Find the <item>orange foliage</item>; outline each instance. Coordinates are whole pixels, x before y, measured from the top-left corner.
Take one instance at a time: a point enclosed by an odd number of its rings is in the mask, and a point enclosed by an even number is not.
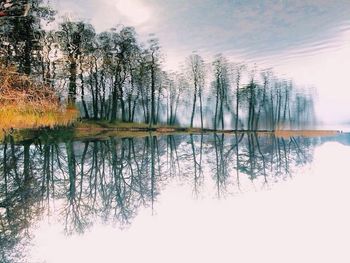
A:
[[[21,111],[22,107],[30,107],[38,111],[44,111],[48,109],[58,109],[60,106],[59,99],[53,89],[44,84],[33,80],[27,76],[22,74],[18,73],[14,67],[8,67],[0,66],[0,105],[3,106],[9,105],[13,106],[16,105],[17,109]]]
[[[66,126],[72,124],[78,117],[78,111],[74,108],[65,109],[60,103],[59,98],[53,89],[49,86],[37,81],[32,80],[31,78],[25,75],[18,73],[14,67],[8,67],[0,66],[0,129],[19,128],[32,128]]]

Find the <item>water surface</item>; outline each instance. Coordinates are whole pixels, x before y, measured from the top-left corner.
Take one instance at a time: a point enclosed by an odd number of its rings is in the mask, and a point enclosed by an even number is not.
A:
[[[37,140],[16,144],[10,140],[0,146],[0,262],[213,262],[346,262],[350,259],[345,246],[350,236],[348,205],[350,180],[347,174],[350,151],[350,136],[346,134],[320,138],[304,137],[277,138],[269,133],[263,136],[252,133],[242,134],[176,135],[172,136],[131,138],[112,138],[101,140],[50,142]]]

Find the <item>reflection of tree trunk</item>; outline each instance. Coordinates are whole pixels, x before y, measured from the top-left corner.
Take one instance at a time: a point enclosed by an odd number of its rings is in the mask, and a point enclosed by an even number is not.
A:
[[[51,151],[51,180],[50,178],[51,182],[52,194],[53,198],[55,195],[55,184],[54,179],[55,175],[54,162],[55,164],[54,159],[55,161],[54,156],[55,145],[52,145],[51,148],[50,153]]]
[[[284,155],[285,171],[286,174],[289,174],[289,163],[287,150],[286,145],[285,139],[283,138],[282,137],[282,142]]]
[[[111,148],[111,155],[112,159],[111,166],[112,175],[114,180],[115,191],[117,191],[117,187],[116,187],[118,179],[117,176],[118,172],[117,174],[118,167],[117,166],[117,158],[116,147],[116,143],[115,138],[111,138],[110,140]]]
[[[73,142],[70,141],[66,143],[67,159],[68,166],[69,186],[69,195],[70,201],[73,201],[74,197],[75,199],[76,189],[76,166],[74,150],[73,146]]]
[[[144,152],[143,150],[142,159],[138,161],[138,157],[136,154],[134,139],[130,139],[131,149],[133,158],[136,165],[136,167],[137,177],[136,175],[138,185],[140,190],[139,193],[143,200],[144,196],[144,187],[142,183],[143,181],[142,176],[143,172],[142,167],[142,163],[145,156]],[[140,166],[139,161],[141,162],[141,168]]]
[[[24,164],[23,168],[24,176],[24,180],[25,184],[29,182],[30,180],[30,144],[26,144],[28,143],[24,144]]]
[[[282,164],[282,156],[281,151],[282,153],[280,142],[280,138],[277,138],[276,140],[277,144],[276,142],[277,146],[277,150],[278,154],[277,153],[278,159],[278,172],[281,172]]]
[[[236,146],[235,144],[236,154],[236,179],[239,190],[240,188],[240,181],[239,172],[240,168],[239,157],[239,144],[238,135],[236,131],[235,134],[235,140]],[[242,140],[244,135],[243,133]]]
[[[257,134],[255,133],[254,132],[254,136],[256,143],[259,154],[260,154],[263,166],[263,174],[265,181],[265,183],[269,182],[267,181],[266,166],[265,156],[263,154],[260,147],[259,138]]]
[[[215,132],[214,137],[214,145],[215,149],[216,165],[216,178],[217,194],[218,198],[220,198],[220,183],[219,172],[220,174],[219,165],[219,161],[217,145],[217,135]]]
[[[199,166],[200,174],[202,174],[202,161],[203,157],[202,159],[203,155],[203,132],[201,132],[200,147],[200,155]]]
[[[252,134],[248,134],[248,146],[249,164],[249,174],[252,181],[256,176],[255,173],[255,150],[254,139]]]
[[[50,147],[51,149],[50,145],[46,144],[44,145],[44,149],[43,156],[44,154],[43,163],[43,171],[42,190],[42,196],[44,199],[44,195],[46,189],[46,199],[49,200],[49,195],[50,177]]]
[[[179,156],[178,156],[176,143],[175,141],[175,137],[173,135],[169,135],[168,138],[169,138],[170,152],[170,165],[176,167],[177,164],[178,172],[180,172]],[[175,152],[175,156],[173,156],[174,154]]]
[[[304,153],[300,147],[298,143],[294,137],[291,137],[291,140],[296,147],[297,151],[297,153],[300,159],[300,155],[302,155],[302,156],[301,158],[306,160],[307,159]]]
[[[7,163],[7,144],[5,141],[4,145],[3,156],[3,167],[4,179],[5,193],[5,197],[9,196],[8,195],[8,181],[7,183],[8,178]]]
[[[154,208],[155,194],[155,179],[156,181],[155,174],[155,147],[157,142],[157,138],[156,136],[152,136],[151,139],[151,176],[151,195],[152,209],[152,213]]]
[[[23,187],[21,192],[22,196],[22,201],[24,205],[25,223],[26,221],[25,225],[29,227],[29,221],[31,217],[29,209],[30,209],[30,200],[32,197],[32,188],[31,190],[32,177],[30,163],[30,144],[26,143],[24,144],[23,161],[24,159],[23,169],[24,178],[23,183]]]
[[[87,151],[89,147],[89,142],[85,142],[84,144],[84,148],[83,153],[81,159],[81,171],[80,175],[81,174],[80,178],[81,182],[83,182],[84,174],[84,170],[85,162]],[[81,184],[80,193],[84,192],[83,191],[82,186]]]
[[[21,182],[18,171],[18,164],[16,161],[13,165],[13,168],[16,182],[19,187],[21,184]],[[16,157],[15,148],[15,144],[14,139],[11,135],[10,140],[11,156],[12,159],[14,160],[18,159]]]
[[[270,166],[270,172],[274,171],[273,170],[274,161],[275,149],[274,151],[275,147],[275,135],[273,134],[271,138],[272,142],[271,143],[271,151]]]
[[[95,203],[97,195],[97,181],[98,173],[100,170],[98,166],[98,164],[99,158],[103,158],[104,157],[100,155],[99,149],[100,143],[94,140],[92,148],[93,149],[92,154],[92,160],[91,162],[92,166],[90,178],[89,182],[90,190],[90,196],[92,197],[93,203],[93,207]]]
[[[193,162],[194,168],[194,192],[196,196],[198,194],[198,190],[199,178],[197,168],[198,168],[198,164],[196,156],[196,152],[194,142],[193,136],[194,135],[190,134],[191,145],[192,151]]]

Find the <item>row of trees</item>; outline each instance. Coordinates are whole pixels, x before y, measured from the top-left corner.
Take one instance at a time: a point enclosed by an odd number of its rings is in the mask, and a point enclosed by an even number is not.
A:
[[[167,72],[163,70],[164,57],[158,40],[152,34],[147,42],[141,44],[133,27],[118,26],[105,32],[97,33],[91,24],[81,21],[71,21],[67,19],[59,24],[55,30],[44,30],[42,24],[52,22],[55,18],[55,11],[44,5],[42,0],[32,0],[32,6],[27,16],[8,18],[0,20],[0,32],[1,40],[0,53],[1,59],[5,65],[15,64],[19,71],[40,79],[59,93],[62,99],[70,105],[77,105],[83,118],[130,122],[143,122],[153,125],[159,123],[176,124],[219,129],[229,128],[234,129],[275,129],[281,126],[301,126],[315,121],[312,94],[301,92],[293,87],[292,82],[279,79],[273,76],[271,70],[258,71],[255,67],[250,68],[243,64],[230,62],[222,55],[217,55],[212,63],[205,62],[199,54],[194,53],[187,58],[180,72]]]

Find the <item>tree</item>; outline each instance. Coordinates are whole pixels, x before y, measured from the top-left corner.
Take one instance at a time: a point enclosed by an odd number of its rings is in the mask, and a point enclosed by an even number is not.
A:
[[[156,107],[155,103],[156,103],[155,99],[156,91],[157,71],[159,70],[160,62],[160,48],[158,39],[154,38],[150,38],[149,40],[148,57],[149,55],[148,65],[150,70],[151,88],[151,113],[149,125],[152,126],[153,124],[157,124],[156,113]]]
[[[184,92],[188,84],[185,78],[182,74],[177,73],[173,73],[168,75],[166,80],[167,82],[167,122],[169,125],[173,125],[176,123],[177,119],[177,113],[180,102],[181,96]]]
[[[235,129],[237,132],[238,128],[239,116],[240,98],[240,92],[242,76],[243,73],[246,68],[247,67],[243,64],[239,63],[240,64],[236,64],[233,69],[233,75],[235,83],[236,89],[235,88],[236,102],[236,110],[235,115],[236,113],[235,124]]]
[[[44,35],[44,31],[41,27],[42,22],[46,22],[48,23],[54,20],[55,11],[49,7],[44,5],[42,0],[30,0],[30,9],[28,8],[27,1],[21,1],[17,3],[12,3],[12,11],[8,8],[9,13],[1,18],[0,28],[1,44],[3,52],[1,54],[7,65],[14,64],[18,67],[19,72],[27,74],[40,73],[41,69],[41,59],[40,52],[42,47],[40,44],[41,40]]]
[[[83,56],[89,56],[91,61],[93,54],[94,48],[93,41],[94,43],[95,32],[92,26],[83,22],[72,22],[67,20],[59,25],[59,29],[56,33],[59,44],[64,55],[68,70],[69,74],[68,95],[68,105],[74,105],[76,101],[77,97],[77,76],[80,69],[80,75],[82,100],[84,107],[85,114],[87,114],[87,109],[84,96],[85,92],[84,86],[83,71]]]
[[[203,105],[202,98],[205,80],[205,68],[203,59],[198,54],[194,54],[187,58],[187,60],[188,72],[191,83],[192,81],[193,89],[193,102],[190,126],[192,129],[195,115],[197,100],[197,96],[199,97],[200,111],[201,128],[203,128],[204,127],[203,122]]]
[[[216,102],[215,105],[214,128],[216,131],[218,123],[222,122],[221,123],[221,128],[224,129],[224,124],[225,120],[224,113],[224,107],[228,108],[228,104],[229,90],[230,85],[228,75],[228,63],[226,59],[221,55],[217,55],[213,63],[214,71],[214,80],[213,85],[215,93]]]

